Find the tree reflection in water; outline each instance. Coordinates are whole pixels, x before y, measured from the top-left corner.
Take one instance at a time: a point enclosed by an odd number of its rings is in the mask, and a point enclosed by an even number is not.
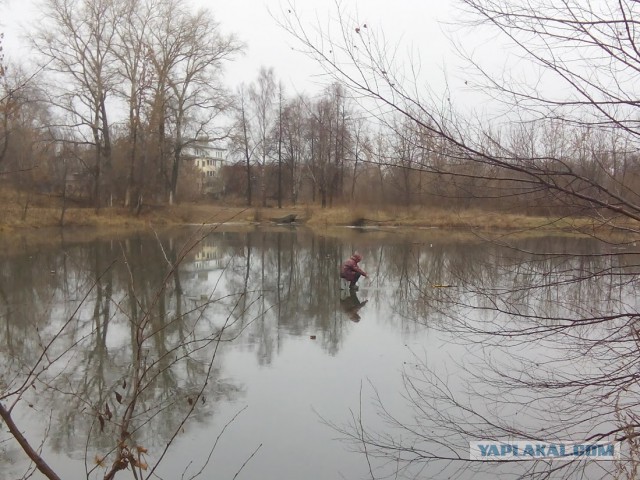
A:
[[[400,284],[395,294],[397,311],[440,332],[452,353],[447,366],[439,365],[431,352],[416,352],[415,364],[406,368],[403,377],[409,412],[388,411],[378,393],[381,385],[373,388],[379,411],[386,421],[385,429],[371,429],[357,416],[349,426],[334,426],[370,459],[386,460],[386,474],[402,474],[409,477],[423,470],[440,472],[441,478],[524,478],[636,478],[638,465],[637,431],[639,419],[634,412],[638,396],[638,318],[636,253],[624,253],[593,241],[574,239],[540,239],[518,242],[514,248],[452,246],[430,250],[415,249],[412,262],[405,261],[411,250],[404,251],[394,264]],[[571,461],[469,462],[469,440],[503,441],[508,439],[547,442],[623,442],[623,458],[616,462]]]
[[[553,475],[571,478],[579,464],[527,464],[521,467],[469,463],[468,440],[519,436],[544,440],[602,438],[635,438],[636,344],[635,256],[608,252],[606,247],[589,240],[560,238],[523,240],[512,250],[472,240],[450,242],[448,238],[350,233],[336,238],[287,229],[268,231],[258,229],[250,232],[214,231],[187,253],[188,235],[144,236],[80,245],[62,243],[59,249],[26,251],[3,258],[0,273],[0,349],[2,357],[0,400],[5,404],[18,399],[16,412],[36,439],[47,431],[44,450],[85,459],[87,472],[109,472],[122,440],[148,450],[149,465],[158,460],[169,442],[196,424],[209,424],[222,405],[240,399],[250,386],[223,375],[224,357],[234,349],[252,350],[259,365],[271,366],[287,342],[313,333],[328,358],[337,356],[344,345],[360,317],[383,323],[409,338],[424,325],[447,341],[448,364],[434,352],[415,351],[416,359],[403,373],[408,409],[396,413],[379,406],[388,423],[380,431],[355,417],[352,425],[336,427],[368,455],[378,475],[400,472],[410,476],[427,463],[431,477],[463,474],[520,474],[554,470]],[[342,289],[337,271],[342,259],[356,249],[364,254],[371,279],[355,294]],[[26,390],[18,388],[45,346],[68,319],[72,319],[47,353],[47,367]],[[193,475],[208,459],[186,459],[181,454],[182,469]],[[631,469],[634,461],[597,467],[605,471]],[[125,415],[141,372],[131,416]],[[259,445],[244,444],[246,460]],[[533,245],[548,255],[530,255]],[[373,397],[385,390],[385,385],[375,385]],[[29,421],[27,415],[38,417],[41,426]],[[10,449],[12,459],[21,455],[20,450]],[[129,426],[125,436],[122,422],[128,418]],[[105,463],[96,469],[96,456]]]
[[[183,430],[186,419],[200,421],[213,414],[218,399],[234,397],[241,393],[241,387],[216,380],[220,368],[215,361],[220,341],[228,341],[237,335],[237,327],[223,311],[207,318],[203,314],[219,300],[207,298],[194,309],[185,301],[179,275],[175,268],[194,243],[193,237],[159,243],[152,238],[137,237],[119,241],[96,242],[90,245],[76,246],[63,244],[60,250],[13,256],[4,260],[0,284],[3,311],[2,346],[3,363],[1,400],[6,407],[6,422],[18,416],[29,422],[24,409],[35,411],[47,428],[46,448],[61,452],[85,452],[85,477],[96,471],[106,478],[114,478],[119,471],[133,468],[146,475],[153,472],[173,438]],[[45,434],[36,425],[32,437]],[[146,453],[153,450],[156,456],[149,463]]]

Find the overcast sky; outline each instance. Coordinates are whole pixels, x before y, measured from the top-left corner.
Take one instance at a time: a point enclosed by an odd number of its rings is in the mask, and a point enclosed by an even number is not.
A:
[[[278,78],[282,80],[288,92],[306,91],[310,93],[318,90],[321,83],[327,80],[317,76],[322,70],[314,62],[294,49],[300,45],[275,22],[271,15],[279,16],[288,9],[287,0],[190,0],[196,9],[200,5],[209,8],[225,32],[234,34],[247,45],[246,55],[227,67],[227,83],[231,86],[254,80],[260,66],[273,67]],[[425,81],[435,82],[442,77],[442,70],[445,65],[449,74],[455,75],[456,60],[451,51],[451,47],[442,30],[452,30],[443,23],[455,16],[454,0],[399,0],[392,2],[385,0],[343,0],[342,7],[347,10],[362,23],[366,23],[371,29],[383,31],[389,43],[402,42],[401,53],[419,52],[426,75]],[[29,25],[37,15],[34,6],[34,0],[4,0],[1,19],[6,36],[5,42],[8,56],[20,57],[20,30]],[[336,0],[295,0],[295,9],[310,27],[316,26],[319,20],[326,29],[336,24]]]
[[[230,68],[231,78],[241,80],[251,79],[261,65],[273,66],[278,77],[282,79],[287,87],[307,90],[323,80],[317,76],[321,71],[317,64],[295,50],[300,45],[275,22],[271,15],[278,17],[287,16],[288,7],[286,1],[272,0],[268,2],[257,0],[219,0],[212,2],[203,1],[198,2],[209,6],[225,29],[237,34],[248,46],[247,55]],[[354,29],[356,17],[361,25],[365,22],[372,30],[382,30],[390,43],[401,42],[405,53],[412,49],[419,49],[422,57],[439,70],[445,62],[452,59],[449,43],[442,32],[440,21],[444,22],[451,18],[452,0],[399,0],[392,2],[385,0],[343,0],[342,6],[354,16]],[[335,0],[296,0],[295,10],[310,29],[316,27],[319,21],[324,31],[337,25],[337,10]]]

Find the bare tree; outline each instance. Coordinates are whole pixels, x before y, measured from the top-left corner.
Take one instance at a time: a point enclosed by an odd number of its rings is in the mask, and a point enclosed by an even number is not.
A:
[[[292,204],[296,204],[299,198],[301,185],[304,172],[304,164],[308,160],[309,152],[309,144],[306,140],[307,116],[307,111],[309,100],[304,97],[299,95],[288,102],[285,106],[282,119],[283,135],[283,149],[284,161],[287,167],[290,186],[290,197]]]
[[[351,136],[347,122],[349,115],[344,89],[339,83],[334,83],[325,89],[322,96],[310,105],[307,132],[310,145],[310,160],[308,166],[308,172],[315,189],[320,195],[320,201],[323,208],[332,205],[335,196],[341,197],[344,183],[345,157],[350,148],[350,140]]]
[[[349,110],[348,101],[344,87],[340,83],[335,83],[331,87],[328,93],[332,98],[336,115],[335,124],[335,130],[334,161],[335,165],[330,194],[330,206],[332,206],[334,197],[342,198],[344,192],[346,155],[351,149],[351,116],[352,112]]]
[[[353,170],[351,174],[351,186],[350,197],[351,201],[355,201],[355,192],[358,176],[360,173],[358,170],[358,162],[364,160],[365,151],[369,148],[369,139],[367,135],[368,131],[365,122],[363,118],[358,118],[354,121],[353,132],[353,145],[352,149],[353,161]]]
[[[246,197],[248,206],[252,206],[252,169],[253,157],[257,146],[252,133],[250,112],[248,108],[248,97],[244,84],[239,86],[237,96],[235,135],[233,137],[233,148],[241,153],[245,167],[246,179]]]
[[[257,144],[257,152],[259,156],[260,168],[261,201],[263,207],[267,207],[267,159],[270,158],[274,148],[271,135],[273,129],[276,124],[277,114],[275,107],[275,103],[277,92],[277,87],[273,70],[272,68],[261,67],[255,84],[252,84],[249,90],[249,96],[251,102],[256,130]]]
[[[1,67],[4,73],[0,78],[0,96],[4,96],[0,103],[0,170],[6,181],[13,189],[17,203],[21,210],[21,220],[26,221],[29,208],[38,192],[53,192],[53,182],[49,174],[51,169],[52,143],[50,126],[53,119],[37,74],[27,74],[22,66],[15,64],[5,64]]]
[[[145,165],[139,165],[140,145],[144,132],[144,109],[148,100],[152,70],[148,48],[148,41],[150,25],[156,12],[151,4],[142,0],[132,0],[121,3],[122,7],[117,12],[119,19],[116,23],[116,38],[114,42],[114,54],[118,61],[118,76],[123,79],[123,84],[116,90],[126,100],[128,107],[128,170],[124,205],[128,207],[133,206],[132,196],[135,194],[136,199],[135,204],[139,206],[141,202],[142,190],[140,185]]]
[[[51,96],[52,103],[67,113],[69,125],[78,128],[84,143],[92,146],[94,159],[90,170],[93,176],[93,199],[97,210],[104,203],[103,184],[110,185],[112,143],[107,104],[109,98],[113,93],[114,77],[112,44],[115,36],[113,4],[110,0],[95,1],[89,0],[80,3],[63,0],[51,0],[44,3],[43,20],[32,39],[33,46],[44,58],[53,74],[56,94]],[[106,199],[111,203],[111,195]]]
[[[159,157],[164,164],[164,155],[170,153],[168,159],[169,169],[164,172],[167,183],[170,203],[176,201],[178,179],[184,148],[199,138],[215,139],[221,135],[216,135],[213,121],[218,115],[229,107],[229,99],[220,82],[222,65],[241,51],[241,46],[233,36],[224,35],[207,10],[201,10],[194,14],[188,13],[185,4],[178,0],[169,0],[164,3],[158,21],[150,30],[151,37],[149,51],[155,74],[155,98],[153,102],[158,134]],[[166,133],[170,134],[169,152],[164,151]]]
[[[278,208],[282,208],[282,198],[283,194],[282,189],[282,157],[283,135],[283,88],[282,82],[278,82],[278,108],[277,131],[277,147],[278,169],[278,187],[277,192],[278,204]]]

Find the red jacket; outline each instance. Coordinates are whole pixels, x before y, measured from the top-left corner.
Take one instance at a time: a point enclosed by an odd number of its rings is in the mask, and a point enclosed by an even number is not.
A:
[[[358,255],[354,255],[351,257],[342,264],[341,269],[340,276],[346,280],[350,282],[355,281],[357,276],[356,273],[366,277],[366,273],[358,267],[358,263],[362,258]]]

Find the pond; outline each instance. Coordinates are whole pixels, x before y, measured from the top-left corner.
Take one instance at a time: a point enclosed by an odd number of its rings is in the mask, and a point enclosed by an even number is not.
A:
[[[590,472],[623,474],[632,461],[627,451],[624,462],[525,462],[510,465],[468,462],[470,440],[514,438],[584,441],[601,432],[629,432],[635,420],[624,416],[637,397],[636,279],[637,255],[634,245],[616,247],[587,238],[548,237],[492,242],[454,232],[341,230],[319,235],[303,229],[257,228],[234,230],[193,228],[77,243],[69,232],[47,247],[26,243],[6,249],[0,261],[0,397],[21,431],[61,478],[102,478],[111,470],[116,478],[132,478],[131,463],[140,477],[281,479],[440,478],[491,478],[550,470],[553,478],[577,478]],[[5,427],[0,435],[0,470],[3,478],[21,478],[34,470]],[[351,292],[338,277],[339,265],[357,249],[365,257],[360,266],[370,274]],[[123,471],[112,468],[120,460]]]

